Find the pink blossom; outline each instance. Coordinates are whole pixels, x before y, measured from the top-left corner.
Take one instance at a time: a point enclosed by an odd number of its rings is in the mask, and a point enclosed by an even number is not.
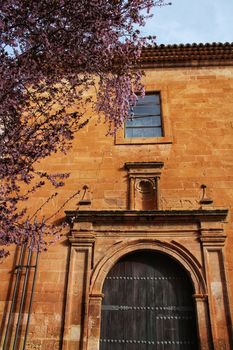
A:
[[[27,200],[31,193],[37,191],[44,185],[44,181],[49,181],[56,187],[61,186],[66,175],[41,173],[36,172],[34,164],[58,151],[66,152],[71,145],[75,133],[88,122],[81,122],[86,102],[93,104],[93,109],[104,116],[105,120],[109,125],[109,133],[115,133],[116,129],[122,126],[128,115],[128,110],[136,101],[136,93],[143,94],[141,79],[142,72],[136,69],[142,47],[148,44],[148,40],[140,37],[140,32],[137,28],[144,25],[147,16],[154,5],[160,6],[164,4],[164,0],[81,0],[42,0],[2,0],[0,12],[0,157],[0,210],[0,245],[20,244],[29,242],[31,236],[36,237],[39,246],[46,247],[40,232],[52,232],[56,236],[58,231],[46,222],[27,218]],[[98,76],[97,99],[85,99],[84,93],[96,84],[94,78]],[[66,113],[67,108],[75,102],[78,111],[71,114]],[[25,201],[25,210],[18,211],[18,207],[21,201]],[[27,185],[28,189],[27,193],[22,193],[22,184]],[[56,103],[56,112],[50,113]],[[7,253],[0,250],[0,256]]]

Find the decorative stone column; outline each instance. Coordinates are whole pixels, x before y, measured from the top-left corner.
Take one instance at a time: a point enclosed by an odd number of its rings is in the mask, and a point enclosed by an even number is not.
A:
[[[93,264],[93,248],[95,240],[95,236],[89,231],[84,232],[75,224],[69,239],[71,246],[68,280],[65,317],[63,344],[63,349],[68,350],[82,350],[86,349],[87,337],[87,322],[89,291],[90,272]],[[85,222],[85,229],[87,225]],[[78,229],[81,231],[76,231]]]
[[[200,239],[202,243],[203,254],[209,298],[210,313],[211,325],[214,347],[215,350],[226,350],[233,349],[231,323],[229,305],[227,290],[227,285],[224,261],[224,253],[223,251],[226,237],[223,231],[222,223],[216,224],[216,222],[212,228],[209,222],[201,223],[201,235]]]

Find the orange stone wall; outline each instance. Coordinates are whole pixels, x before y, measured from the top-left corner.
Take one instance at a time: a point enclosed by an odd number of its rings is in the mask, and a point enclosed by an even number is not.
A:
[[[225,248],[225,261],[230,305],[233,305],[233,236],[232,227],[233,193],[233,67],[192,67],[147,69],[145,79],[146,91],[161,91],[163,113],[167,115],[164,122],[166,143],[140,144],[116,144],[113,136],[106,136],[107,126],[97,123],[97,117],[93,115],[87,126],[78,133],[72,148],[67,155],[58,154],[40,164],[38,168],[53,172],[70,172],[71,176],[66,182],[66,186],[60,190],[60,194],[45,209],[44,214],[51,214],[76,191],[80,189],[80,194],[69,202],[64,209],[69,210],[85,209],[89,210],[128,209],[128,183],[127,172],[123,165],[127,162],[163,162],[164,166],[161,172],[159,187],[159,210],[181,209],[199,209],[202,196],[201,184],[207,185],[207,197],[213,198],[213,208],[229,208],[228,221],[225,230],[227,237]],[[52,350],[61,349],[64,320],[65,316],[66,294],[69,259],[69,244],[65,236],[40,257],[39,264],[27,349]],[[13,278],[12,273],[16,255],[13,250],[11,256],[1,265],[0,312],[6,318],[12,295]],[[30,209],[33,213],[54,191],[49,185],[38,192],[30,203]],[[83,195],[83,185],[89,186],[88,194],[91,204],[83,207],[78,204]],[[3,317],[1,328],[3,336],[6,322]],[[79,330],[73,329],[74,340]],[[81,293],[82,286],[78,286],[77,293]],[[59,215],[64,218],[64,210]],[[24,324],[27,316],[24,315]]]

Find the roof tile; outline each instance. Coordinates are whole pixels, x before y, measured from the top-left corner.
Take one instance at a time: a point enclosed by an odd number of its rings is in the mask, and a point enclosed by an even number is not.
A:
[[[225,42],[227,43],[218,43],[215,42],[211,43],[201,43],[183,44],[165,45],[163,44],[159,45],[151,46],[144,48],[141,57],[141,63],[143,67],[155,67],[178,66],[186,66],[199,65],[203,66],[212,65],[233,65],[233,43]]]

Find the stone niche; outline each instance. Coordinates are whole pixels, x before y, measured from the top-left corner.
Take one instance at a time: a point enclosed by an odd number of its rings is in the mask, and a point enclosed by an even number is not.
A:
[[[128,171],[129,191],[128,208],[131,210],[159,210],[159,181],[163,164],[162,162],[134,162],[132,163],[125,163],[125,167]]]

